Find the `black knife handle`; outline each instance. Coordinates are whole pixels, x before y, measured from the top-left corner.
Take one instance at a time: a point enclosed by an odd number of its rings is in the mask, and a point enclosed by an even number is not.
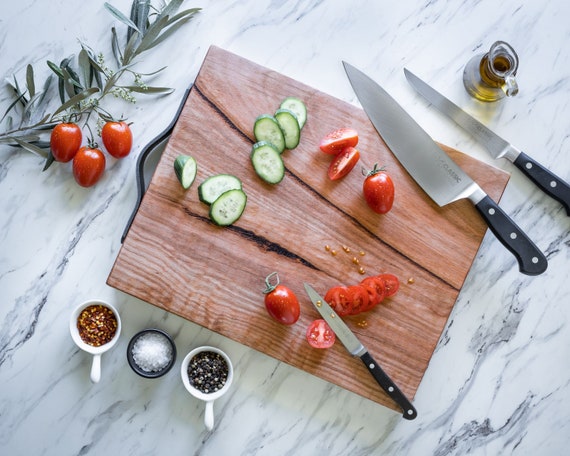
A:
[[[570,185],[530,157],[523,152],[521,152],[513,163],[542,190],[547,194],[562,204],[566,210],[568,216],[570,216]]]
[[[547,269],[548,263],[546,257],[538,248],[504,211],[487,195],[475,205],[476,207],[486,221],[489,227],[498,239],[516,258],[519,264],[519,269],[521,273],[529,275],[538,275],[542,273]]]
[[[378,383],[382,388],[403,410],[403,419],[412,420],[417,417],[417,411],[407,398],[390,378],[382,369],[378,363],[374,360],[370,354],[366,351],[360,358]]]

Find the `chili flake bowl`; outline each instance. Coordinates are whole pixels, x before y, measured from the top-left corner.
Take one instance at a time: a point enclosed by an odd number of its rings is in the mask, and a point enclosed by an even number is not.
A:
[[[182,381],[185,387],[190,394],[206,403],[205,408],[204,422],[207,430],[212,431],[214,424],[214,418],[213,407],[214,401],[224,395],[230,387],[233,380],[233,367],[230,358],[221,350],[217,348],[209,346],[201,346],[189,352],[181,363],[181,373]],[[198,388],[190,378],[189,367],[192,369],[191,364],[194,358],[204,354],[212,354],[217,359],[216,363],[226,370],[223,373],[225,379],[220,387],[211,391],[205,392]],[[221,359],[222,364],[218,363]]]
[[[127,348],[127,359],[129,364],[133,371],[142,377],[147,378],[158,378],[170,371],[175,362],[177,353],[175,343],[169,334],[162,330],[153,328],[149,328],[140,331],[133,336],[130,341]]]
[[[81,304],[75,308],[70,317],[69,325],[71,337],[77,346],[82,350],[94,356],[90,374],[91,381],[95,383],[99,382],[101,375],[101,355],[112,348],[118,340],[121,332],[121,321],[119,313],[112,305],[101,300],[90,300]],[[105,324],[102,324],[97,332],[96,328],[98,317],[105,320]],[[82,333],[85,338],[91,341],[91,345],[82,338]],[[86,327],[91,324],[91,328]],[[82,324],[79,323],[82,318]]]

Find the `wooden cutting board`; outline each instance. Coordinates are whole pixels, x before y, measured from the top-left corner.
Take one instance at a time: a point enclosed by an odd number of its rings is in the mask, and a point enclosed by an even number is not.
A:
[[[368,313],[344,319],[409,399],[413,398],[487,228],[470,202],[462,201],[440,208],[417,186],[386,147],[361,109],[219,48],[210,47],[182,113],[107,281],[114,287],[307,372],[396,410],[398,406],[380,389],[360,361],[350,356],[339,341],[329,350],[314,350],[305,342],[305,331],[311,321],[319,317],[302,288],[305,281],[323,295],[331,286],[356,284],[364,277],[387,271],[398,276],[402,284],[398,293]],[[275,187],[264,183],[255,174],[250,163],[253,123],[258,114],[274,112],[286,96],[296,96],[305,101],[309,113],[298,148],[283,153],[286,169],[285,179]],[[326,176],[331,157],[318,150],[319,139],[332,130],[346,125],[358,129],[361,163],[371,167],[375,162],[385,166],[396,184],[395,206],[387,215],[374,214],[362,198],[363,177],[358,167],[342,180],[333,182]],[[223,228],[210,223],[207,206],[199,201],[196,188],[207,176],[227,172],[239,177],[248,196],[245,212],[234,226]],[[295,325],[285,327],[271,320],[264,309],[264,277],[276,270],[282,282],[295,292],[301,304],[301,317]],[[510,175],[459,152],[442,146],[496,201],[500,199]],[[198,176],[192,188],[184,192],[173,173],[173,160],[180,154],[192,155],[198,162]]]

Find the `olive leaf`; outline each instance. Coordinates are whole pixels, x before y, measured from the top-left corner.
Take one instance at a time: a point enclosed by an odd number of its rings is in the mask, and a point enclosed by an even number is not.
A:
[[[67,102],[63,104],[53,113],[52,118],[58,114],[72,107],[77,104],[81,101],[96,93],[100,91],[99,88],[92,88],[86,89],[78,94],[69,99]]]
[[[111,14],[117,19],[129,27],[133,28],[134,30],[139,31],[139,30],[136,24],[132,21],[119,10],[107,2],[105,2],[104,5]]]
[[[166,87],[159,87],[143,86],[145,87],[129,85],[131,86],[120,86],[121,88],[129,90],[133,92],[139,93],[156,94],[168,94],[174,92],[174,89]]]

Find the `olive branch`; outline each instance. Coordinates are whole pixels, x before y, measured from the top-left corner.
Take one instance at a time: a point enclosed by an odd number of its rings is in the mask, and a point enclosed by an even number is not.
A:
[[[184,0],[172,0],[159,9],[153,6],[150,0],[133,0],[129,17],[106,1],[105,8],[127,28],[126,38],[122,44],[115,27],[111,27],[111,46],[116,69],[110,68],[104,55],[96,52],[81,41],[78,56],[73,55],[62,60],[59,64],[47,60],[47,65],[52,72],[40,86],[36,84],[34,67],[28,63],[23,85],[19,83],[15,75],[7,81],[14,98],[1,118],[0,123],[5,123],[5,130],[0,133],[0,143],[24,149],[45,159],[44,171],[53,161],[46,135],[60,122],[78,122],[85,118],[85,125],[93,114],[97,115],[99,122],[113,120],[113,116],[103,108],[102,100],[109,95],[132,103],[137,102],[134,94],[165,95],[173,92],[172,88],[148,86],[143,79],[161,73],[166,67],[144,74],[135,71],[136,59],[171,36],[202,9],[192,8],[177,12]],[[46,113],[46,105],[50,100],[48,95],[53,91],[55,77],[61,105],[52,113]],[[132,77],[132,83],[124,85],[123,81],[128,74]]]

